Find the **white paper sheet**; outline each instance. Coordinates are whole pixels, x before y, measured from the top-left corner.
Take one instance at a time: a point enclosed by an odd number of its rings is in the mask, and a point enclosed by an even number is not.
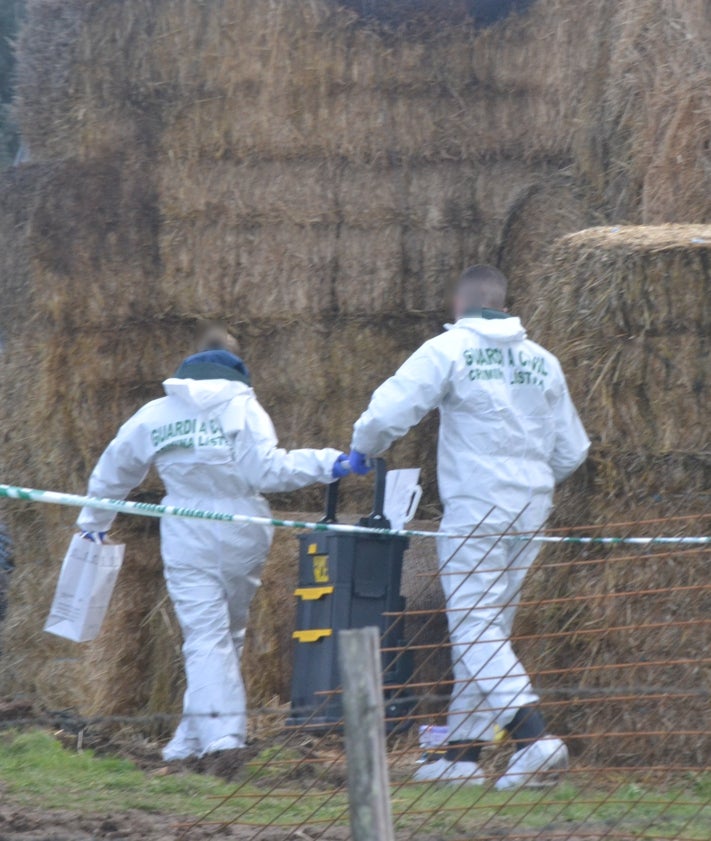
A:
[[[419,485],[420,468],[389,470],[386,476],[386,484],[384,508],[385,515],[390,522],[393,529],[401,529],[414,517],[422,495],[422,489]]]

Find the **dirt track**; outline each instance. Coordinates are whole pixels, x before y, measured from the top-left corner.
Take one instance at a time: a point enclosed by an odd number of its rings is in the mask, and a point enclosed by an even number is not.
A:
[[[180,817],[164,815],[152,815],[136,811],[124,813],[85,816],[71,811],[53,812],[27,811],[21,807],[4,804],[0,806],[0,841],[178,841],[184,837],[188,841],[204,841],[211,838],[239,841],[350,841],[350,831],[344,827],[331,829],[321,836],[322,829],[303,828],[296,830],[267,829],[261,831],[253,827],[232,827],[222,830],[211,827],[194,828],[185,836]],[[409,832],[398,836],[398,841],[445,841],[442,836],[418,835],[415,840]],[[547,835],[544,841],[583,841],[566,835]],[[466,841],[462,837],[453,840],[450,835],[447,841]],[[589,835],[584,841],[594,841]],[[506,835],[496,835],[503,840]]]
[[[184,837],[188,841],[205,841],[212,838],[240,841],[351,841],[348,828],[335,828],[322,835],[319,829],[280,830],[276,829],[259,830],[253,827],[232,827],[219,831],[212,827],[196,828],[184,836],[180,818],[175,816],[153,815],[135,811],[124,813],[87,816],[72,812],[57,812],[27,811],[21,807],[3,802],[0,806],[0,841],[178,841]],[[542,829],[534,841],[594,841],[609,838],[609,828],[600,830],[599,834],[572,835],[563,827]],[[398,834],[398,841],[445,841],[441,835],[419,835],[415,838],[407,831],[403,836]],[[521,836],[507,835],[505,830],[483,838],[479,841],[522,841]],[[450,837],[446,841],[470,841],[466,836]],[[618,841],[626,841],[625,837],[615,836]]]
[[[0,807],[0,841],[177,841],[183,832],[180,816],[152,815],[135,811],[125,813],[87,816],[68,811],[57,812],[29,811],[21,807],[3,803]],[[192,829],[187,837],[191,841],[203,841],[208,838],[231,839],[238,841],[311,841],[319,836],[316,831],[312,834],[307,830],[273,830],[260,831],[252,827],[235,827],[219,831],[212,827]],[[331,830],[321,841],[346,841],[350,837],[347,828]]]

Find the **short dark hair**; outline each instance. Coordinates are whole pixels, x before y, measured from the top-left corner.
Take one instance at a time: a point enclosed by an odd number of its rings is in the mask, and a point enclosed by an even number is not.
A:
[[[457,292],[467,294],[471,299],[471,307],[487,307],[500,308],[505,306],[508,287],[508,279],[500,270],[490,265],[480,264],[467,267],[459,277],[456,287]]]

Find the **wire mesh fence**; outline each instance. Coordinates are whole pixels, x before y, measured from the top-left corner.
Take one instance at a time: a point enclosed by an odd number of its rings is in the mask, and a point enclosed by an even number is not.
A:
[[[650,541],[638,546],[623,541],[639,533],[654,538],[707,534],[711,514],[581,527],[545,535],[616,536],[621,542],[556,545],[539,553],[538,532],[518,533],[514,517],[509,528],[493,530],[488,515],[455,548],[440,542],[440,570],[423,570],[405,560],[405,572],[416,595],[401,611],[389,611],[383,620],[383,658],[399,681],[386,680],[385,695],[391,798],[398,840],[435,839],[662,839],[697,841],[711,837],[711,692],[709,546]],[[243,752],[213,761],[227,763],[235,789],[198,818],[177,827],[177,836],[189,838],[194,830],[238,828],[240,840],[347,839],[346,764],[338,685],[316,693],[311,707],[299,710],[284,702],[250,712],[250,743]],[[510,788],[500,786],[522,750],[505,727],[526,695],[529,674],[548,733],[562,740],[570,757],[565,773],[558,762],[519,777]],[[147,728],[159,719],[169,724],[173,716],[78,718],[66,713],[48,715],[45,723],[80,736],[95,727]],[[434,768],[454,742],[458,750],[481,749],[475,770],[458,762],[434,777],[421,769]],[[38,725],[43,719],[21,705],[0,726]],[[294,642],[318,650],[319,637],[310,642]],[[333,597],[326,586],[321,599]],[[205,759],[203,769],[217,768]],[[393,629],[401,640],[393,646]]]

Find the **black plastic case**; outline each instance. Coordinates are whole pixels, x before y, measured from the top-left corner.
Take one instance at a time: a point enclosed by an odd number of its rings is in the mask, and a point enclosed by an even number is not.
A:
[[[410,678],[412,671],[411,659],[403,649],[403,615],[405,600],[400,593],[403,559],[410,542],[407,538],[381,535],[343,534],[332,532],[312,532],[300,536],[299,583],[295,592],[297,604],[290,724],[320,729],[338,724],[342,717],[338,663],[338,630],[374,626],[380,628],[384,687],[389,729],[401,728],[407,711],[413,704],[399,688]],[[383,460],[377,458],[375,469],[375,503],[373,513],[359,524],[375,529],[391,527],[383,513],[386,469]],[[338,482],[328,487],[326,522],[336,522]]]

